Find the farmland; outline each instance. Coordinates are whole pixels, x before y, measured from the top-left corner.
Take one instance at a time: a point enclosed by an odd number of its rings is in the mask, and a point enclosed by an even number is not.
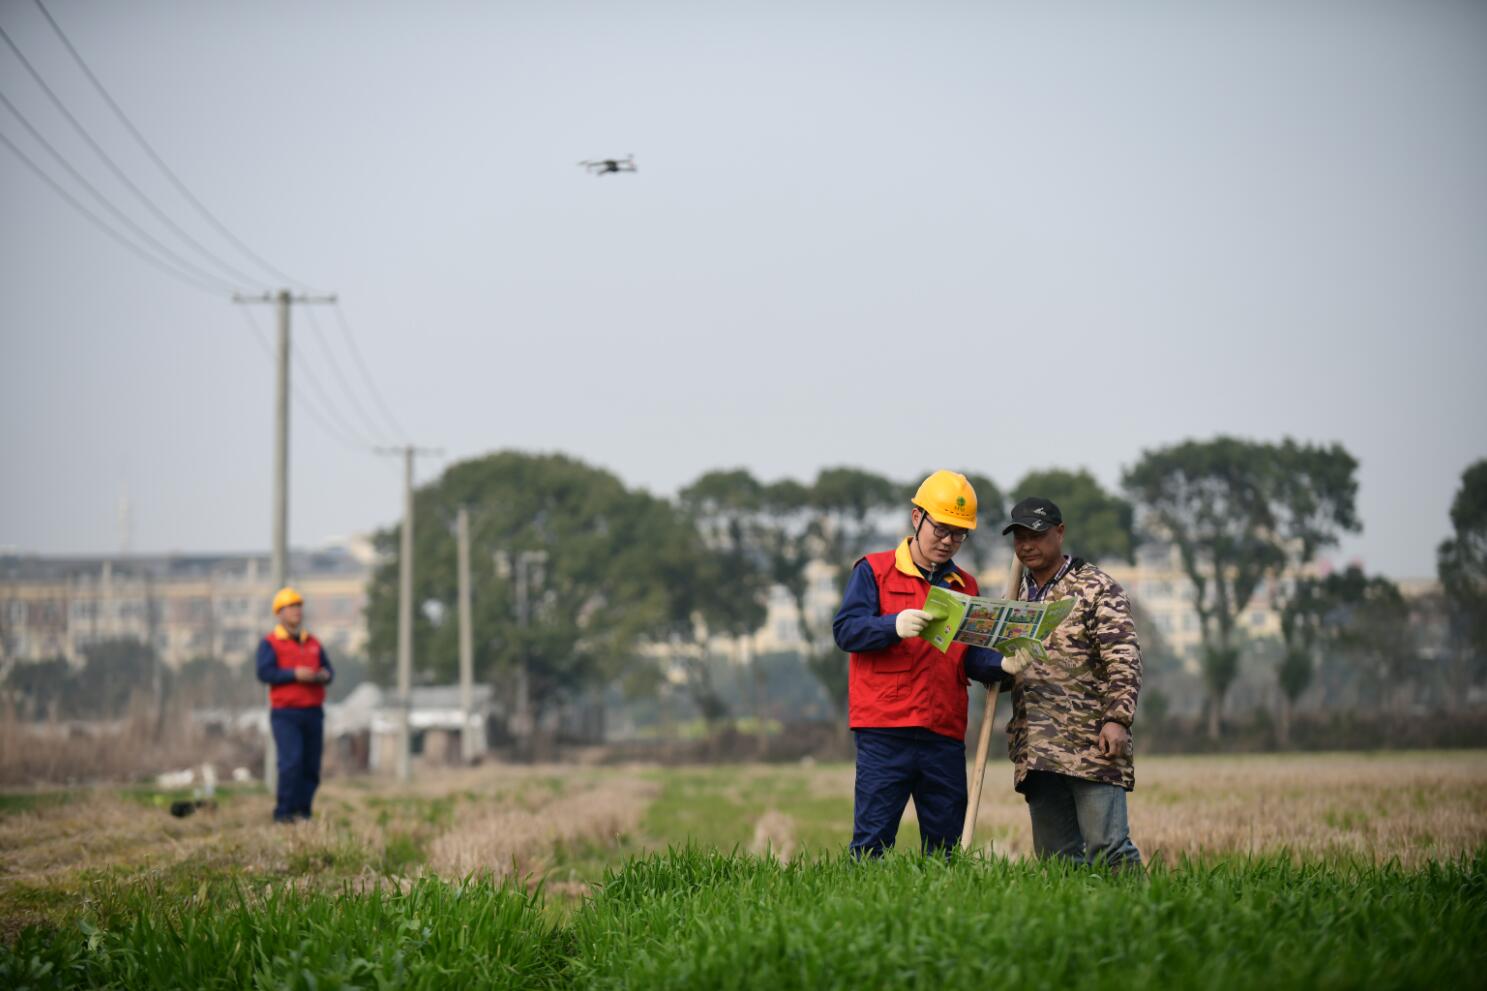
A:
[[[331,780],[322,791],[315,822],[287,828],[267,825],[269,798],[257,790],[226,792],[215,807],[177,821],[163,811],[168,794],[113,788],[7,796],[0,810],[0,908],[8,950],[0,951],[0,984],[239,986],[258,980],[277,985],[372,986],[383,980],[408,986],[932,986],[995,979],[1037,987],[1063,986],[1096,972],[1110,985],[1413,986],[1457,982],[1487,963],[1479,935],[1487,897],[1487,757],[1479,753],[1144,759],[1131,805],[1133,836],[1154,866],[1145,878],[1113,878],[1031,862],[1025,809],[1000,765],[990,770],[974,855],[947,865],[908,854],[860,865],[840,856],[850,831],[852,773],[849,765],[662,768],[489,767],[420,778],[407,789],[365,777]],[[918,845],[911,810],[899,839],[906,852]]]

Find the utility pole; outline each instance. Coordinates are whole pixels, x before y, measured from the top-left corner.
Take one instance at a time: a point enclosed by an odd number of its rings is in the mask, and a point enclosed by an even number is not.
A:
[[[512,578],[512,589],[516,602],[516,624],[522,633],[522,651],[516,662],[516,696],[513,706],[512,733],[517,739],[516,751],[520,759],[530,759],[534,747],[535,721],[532,717],[532,701],[531,678],[526,661],[525,633],[532,618],[532,585],[542,585],[546,579],[547,551],[499,551],[497,555],[497,567],[501,574]]]
[[[311,304],[334,303],[337,297],[333,294],[324,296],[294,295],[287,289],[255,296],[234,294],[234,303],[275,303],[277,308],[277,327],[275,421],[272,508],[272,580],[275,591],[288,584],[288,477],[290,358],[290,308],[292,304]],[[266,734],[264,778],[267,789],[272,794],[276,791],[277,779],[276,750],[272,733]]]
[[[396,765],[397,779],[403,783],[411,779],[411,736],[410,725],[412,656],[413,652],[413,492],[413,463],[418,454],[437,455],[439,451],[406,445],[399,448],[377,448],[375,453],[401,455],[404,460],[404,517],[402,526],[399,556],[400,571],[398,625],[398,749]]]
[[[471,725],[473,714],[473,648],[469,551],[469,515],[466,507],[460,506],[457,518],[457,557],[460,697],[462,716],[461,744],[463,761],[468,765],[476,756],[476,741]]]
[[[518,754],[525,759],[530,759],[535,751],[534,728],[531,712],[526,633],[530,618],[528,602],[528,552],[521,552],[516,557],[516,570],[515,603],[518,623],[522,638],[522,651],[516,674],[516,706],[517,722],[521,735],[518,745]]]

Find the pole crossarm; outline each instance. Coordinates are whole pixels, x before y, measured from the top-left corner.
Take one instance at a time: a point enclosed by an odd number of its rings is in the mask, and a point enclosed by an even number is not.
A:
[[[266,292],[259,294],[253,294],[233,293],[232,301],[236,303],[277,303],[281,300],[298,304],[334,304],[338,302],[337,294],[314,295],[305,293],[295,294],[284,291],[279,292]]]
[[[424,448],[411,445],[403,445],[399,446],[375,446],[372,452],[379,455],[403,457],[410,455],[414,457],[442,457],[445,453],[442,448]]]

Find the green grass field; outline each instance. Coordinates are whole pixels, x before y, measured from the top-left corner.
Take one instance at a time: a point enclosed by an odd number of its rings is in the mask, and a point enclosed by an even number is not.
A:
[[[1301,866],[1275,858],[1160,867],[1141,879],[972,856],[950,864],[903,855],[861,864],[840,856],[783,863],[772,858],[686,849],[634,858],[609,872],[566,920],[544,913],[542,894],[510,881],[425,879],[331,892],[298,890],[291,885],[204,883],[190,895],[148,883],[103,885],[74,925],[26,929],[0,956],[0,987],[346,988],[351,987],[674,988],[1067,987],[1340,988],[1465,987],[1474,983],[1487,959],[1481,935],[1487,902],[1487,856],[1413,872],[1395,867]]]
[[[425,777],[406,790],[365,778],[329,782],[315,823],[282,829],[264,824],[270,799],[254,789],[228,794],[215,810],[175,821],[141,789],[105,789],[0,800],[0,987],[266,987],[835,988],[996,986],[1000,987],[1475,987],[1487,962],[1487,762],[1480,753],[1299,758],[1195,758],[1146,761],[1132,804],[1133,835],[1155,865],[1143,878],[1061,868],[1026,858],[1026,812],[1010,789],[990,781],[975,852],[947,864],[905,852],[862,864],[843,856],[851,815],[851,768],[734,766],[687,769],[490,768]],[[918,846],[910,814],[899,849]]]

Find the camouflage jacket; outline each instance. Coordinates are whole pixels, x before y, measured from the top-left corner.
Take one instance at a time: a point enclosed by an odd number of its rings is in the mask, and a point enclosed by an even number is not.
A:
[[[1108,758],[1098,754],[1097,737],[1104,722],[1113,721],[1129,727],[1133,720],[1141,678],[1141,656],[1129,601],[1122,587],[1101,570],[1076,558],[1067,572],[1048,589],[1044,598],[1050,601],[1073,596],[1076,606],[1047,642],[1049,663],[1034,660],[1016,677],[1013,692],[1013,716],[1008,727],[1010,757],[1015,765],[1015,786],[1021,791],[1028,771],[1049,771],[1087,780],[1116,784],[1129,791],[1135,786],[1131,753]]]

